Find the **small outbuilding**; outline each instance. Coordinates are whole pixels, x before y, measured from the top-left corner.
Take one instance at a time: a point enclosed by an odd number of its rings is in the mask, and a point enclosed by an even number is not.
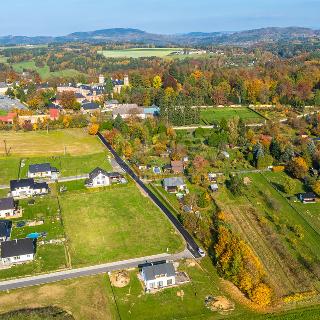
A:
[[[299,199],[302,203],[306,204],[309,203],[314,203],[316,202],[316,198],[317,198],[315,194],[311,192],[306,192],[308,193],[300,193],[299,195]]]

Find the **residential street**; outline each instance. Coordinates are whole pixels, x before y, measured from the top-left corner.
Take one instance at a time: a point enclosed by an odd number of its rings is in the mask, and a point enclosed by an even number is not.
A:
[[[150,256],[133,259],[126,260],[104,264],[81,268],[62,271],[53,273],[30,277],[22,278],[0,282],[0,291],[5,291],[20,288],[33,286],[60,281],[63,280],[95,275],[105,273],[112,271],[134,268],[139,267],[137,266],[146,262],[151,262],[161,260],[168,260],[173,261],[180,260],[186,258],[192,258],[190,251],[186,249],[182,252],[177,254],[169,255],[171,254],[161,254]]]

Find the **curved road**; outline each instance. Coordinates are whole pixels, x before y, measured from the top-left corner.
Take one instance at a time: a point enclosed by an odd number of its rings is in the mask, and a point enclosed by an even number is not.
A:
[[[198,251],[199,247],[193,238],[189,233],[167,207],[165,207],[162,203],[147,187],[133,171],[116,152],[109,143],[103,136],[99,131],[98,136],[102,143],[104,144],[114,157],[117,162],[122,169],[141,187],[148,196],[161,210],[167,217],[182,236],[187,243],[187,247],[195,258],[200,258]]]
[[[113,271],[121,270],[138,267],[138,266],[147,262],[152,262],[162,260],[167,260],[172,261],[179,260],[187,258],[192,258],[191,254],[188,250],[184,250],[183,252],[175,254],[161,254],[133,259],[115,262],[104,264],[81,268],[61,271],[57,272],[30,277],[21,278],[10,280],[0,282],[0,291],[4,291],[21,288],[39,285],[56,282],[64,280],[94,275],[101,274]]]

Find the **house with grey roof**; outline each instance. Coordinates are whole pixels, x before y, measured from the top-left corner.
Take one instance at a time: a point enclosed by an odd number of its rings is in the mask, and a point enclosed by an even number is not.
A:
[[[0,218],[3,218],[14,217],[16,212],[16,205],[13,198],[11,197],[7,197],[9,198],[4,198],[0,199]]]
[[[126,119],[132,117],[136,117],[141,119],[145,119],[146,118],[146,114],[144,112],[144,108],[140,107],[136,104],[119,104],[117,107],[112,110],[112,115],[114,120],[118,115],[122,117],[120,118]]]
[[[100,105],[98,103],[94,102],[85,102],[87,103],[83,103],[81,107],[81,112],[84,114],[90,114],[101,111],[100,110]]]
[[[43,163],[41,164],[33,164],[29,165],[28,174],[27,173],[28,178],[44,178],[57,179],[59,172],[60,171],[56,168],[51,166],[50,163]]]
[[[180,191],[184,191],[188,188],[187,187],[182,177],[173,177],[171,178],[165,178],[162,183],[165,190],[170,193],[175,193]]]
[[[11,180],[10,183],[10,192],[11,196],[15,199],[18,199],[32,197],[38,195],[43,195],[48,194],[50,189],[49,188],[48,184],[45,182],[39,183],[35,182],[33,178],[27,178],[29,179]]]
[[[97,167],[89,174],[89,178],[85,181],[85,186],[88,188],[95,188],[109,186],[112,184],[117,183],[125,183],[127,182],[123,175],[117,172],[107,172],[101,168]]]
[[[141,276],[145,286],[145,290],[148,291],[164,288],[172,286],[176,284],[176,272],[173,263],[169,263],[165,261],[157,262],[147,264],[141,268]]]
[[[35,240],[30,238],[25,238],[23,239],[19,239],[7,241],[1,243],[1,257],[2,263],[6,265],[22,263],[32,261],[34,257],[36,250]]]

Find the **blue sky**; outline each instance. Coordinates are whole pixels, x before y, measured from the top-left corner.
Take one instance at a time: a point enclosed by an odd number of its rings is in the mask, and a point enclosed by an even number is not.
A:
[[[132,27],[156,33],[181,33],[193,31],[235,31],[270,26],[305,26],[320,29],[320,0],[188,0],[17,0],[11,1],[3,0],[1,6],[0,35],[64,35],[76,31],[87,31],[99,29],[118,27]]]

